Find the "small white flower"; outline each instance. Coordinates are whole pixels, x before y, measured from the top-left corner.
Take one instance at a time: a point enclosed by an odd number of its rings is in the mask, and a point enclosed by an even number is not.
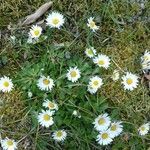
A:
[[[131,91],[135,88],[137,87],[138,83],[138,77],[135,75],[129,72],[127,72],[126,75],[123,76],[122,79],[123,80],[122,83],[124,85],[124,89],[126,90],[130,90]]]
[[[72,114],[75,116],[79,115],[78,114],[78,113],[75,109]]]
[[[144,54],[141,58],[142,65],[141,63],[142,67],[142,68],[144,71],[145,73],[145,70],[150,70],[150,52],[146,51],[145,52]]]
[[[53,117],[51,116],[55,113],[54,112],[49,110],[45,111],[43,109],[41,113],[39,113],[38,118],[38,122],[39,122],[41,126],[49,128],[48,127],[54,124]]]
[[[101,145],[106,145],[110,144],[113,140],[111,139],[113,138],[111,134],[108,130],[104,131],[103,131],[98,134],[100,135],[97,135],[97,137],[96,141]]]
[[[141,60],[144,61],[150,61],[150,52],[147,51],[146,50],[144,54],[141,58]]]
[[[114,70],[112,75],[112,79],[113,81],[117,81],[119,78],[119,71],[118,70]]]
[[[100,67],[104,67],[102,68],[108,69],[108,68],[110,64],[110,60],[108,56],[101,54],[98,55],[98,56],[93,59],[94,60],[92,61]]]
[[[94,128],[99,131],[102,131],[107,130],[110,125],[111,121],[110,122],[110,118],[107,113],[106,113],[99,115],[95,120],[93,123],[94,124]]]
[[[148,134],[150,127],[150,123],[146,123],[146,124],[141,125],[138,130],[140,135],[144,135]]]
[[[120,135],[120,134],[123,130],[123,125],[121,123],[123,122],[114,122],[112,123],[111,124],[111,125],[109,129],[108,130],[112,136],[112,137],[116,137],[116,136]]]
[[[52,28],[56,28],[60,29],[61,26],[63,26],[65,20],[63,15],[57,12],[51,12],[53,13],[49,14],[48,18],[46,19],[47,23],[47,25],[51,27]]]
[[[28,96],[30,99],[33,95],[31,91],[28,91]]]
[[[72,68],[70,67],[66,76],[67,76],[68,80],[72,82],[76,82],[81,76],[80,74],[81,74],[79,69],[76,67]]]
[[[58,110],[58,106],[55,102],[49,101],[47,98],[43,103],[43,105],[44,107],[49,109],[50,110]]]
[[[66,139],[67,134],[65,130],[57,130],[59,131],[55,131],[52,135],[53,139],[58,142],[63,141]]]
[[[3,149],[4,150],[13,150],[17,149],[17,142],[14,141],[14,140],[7,138],[3,139],[5,140],[1,140],[1,145]]]
[[[0,80],[0,91],[5,92],[9,92],[13,89],[13,85],[12,81],[9,77],[3,76],[5,77],[1,77]]]
[[[142,62],[141,66],[142,64],[142,68],[144,72],[150,70],[150,61],[145,61],[143,62]]]
[[[42,33],[42,28],[39,26],[35,25],[34,24],[30,30],[29,35],[30,38],[31,36],[31,40],[33,38],[37,39],[35,38],[39,38]]]
[[[47,77],[43,76],[41,76],[38,81],[37,85],[39,88],[39,89],[47,91],[51,90],[49,91],[51,91],[54,85],[54,83],[53,79],[51,79],[48,75]]]
[[[94,17],[90,17],[88,20],[87,26],[94,32],[99,29],[99,25],[98,27],[93,20],[94,20]]]
[[[92,94],[95,94],[96,93],[98,89],[96,88],[92,88],[89,84],[88,87],[87,91]]]
[[[90,80],[89,85],[91,89],[92,92],[92,88],[93,89],[98,89],[103,85],[103,82],[101,78],[97,76],[93,76],[95,77],[91,77]],[[93,90],[93,91],[94,92],[96,91]]]
[[[90,58],[94,57],[96,54],[96,49],[95,51],[94,47],[89,47],[91,48],[86,48],[85,54]]]
[[[72,114],[73,115],[79,118],[81,118],[81,116],[77,110],[74,110]]]

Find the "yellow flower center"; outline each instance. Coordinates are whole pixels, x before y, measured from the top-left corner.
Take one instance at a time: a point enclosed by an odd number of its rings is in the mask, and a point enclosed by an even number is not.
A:
[[[77,74],[76,71],[73,71],[70,73],[71,77],[76,77]]]
[[[104,118],[100,118],[98,121],[99,126],[100,125],[103,125],[105,123],[105,119]]]
[[[12,146],[13,145],[13,141],[12,140],[8,140],[7,143],[8,146]]]
[[[106,133],[104,133],[101,135],[102,139],[107,139],[108,138],[108,134]]]
[[[133,83],[133,80],[130,78],[128,78],[126,82],[127,82],[128,86],[129,85]]]
[[[9,87],[9,83],[10,82],[6,81],[3,83],[4,87]]]
[[[62,135],[62,131],[58,131],[57,133],[57,137],[61,137]]]
[[[38,36],[40,34],[39,30],[35,30],[34,32],[35,36]]]
[[[58,18],[54,18],[52,21],[54,25],[56,25],[60,22]]]
[[[88,53],[89,55],[93,55],[93,51],[90,49],[89,48]]]
[[[93,83],[96,87],[99,83],[98,81],[94,81]]]
[[[93,21],[92,20],[89,24],[91,28],[95,27],[95,22]]]
[[[47,79],[44,79],[43,82],[43,84],[47,85],[51,82]]]
[[[50,101],[48,107],[52,109],[54,108],[54,104],[51,102]]]
[[[100,65],[104,65],[105,61],[104,63],[104,60],[99,60],[98,64]]]
[[[117,127],[116,125],[112,125],[111,127],[111,131],[116,131]]]
[[[50,116],[47,114],[46,113],[43,117],[45,121],[49,121],[51,117],[52,116]]]
[[[141,130],[144,131],[145,129],[145,127],[141,127]]]
[[[150,58],[150,56],[144,56],[144,60],[149,60]]]

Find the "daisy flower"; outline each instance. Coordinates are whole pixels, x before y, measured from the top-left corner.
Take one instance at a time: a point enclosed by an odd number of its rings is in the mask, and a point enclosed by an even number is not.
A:
[[[49,14],[48,18],[46,19],[47,23],[47,25],[51,27],[52,28],[56,28],[60,29],[61,26],[63,26],[65,20],[63,15],[57,12],[51,12],[53,13]]]
[[[149,131],[150,127],[150,123],[146,123],[146,124],[141,125],[138,130],[140,135],[146,135]]]
[[[107,130],[105,131],[103,131],[98,134],[100,135],[97,135],[97,137],[96,141],[101,145],[106,145],[110,144],[113,140],[112,141],[112,136],[110,132]]]
[[[98,27],[93,20],[94,20],[94,17],[90,17],[88,20],[87,26],[94,32],[99,29],[99,25]]]
[[[93,123],[94,124],[94,128],[99,131],[102,131],[107,130],[110,125],[111,121],[110,122],[110,118],[107,113],[106,113],[99,115],[95,120]]]
[[[119,78],[119,71],[118,70],[114,70],[111,78],[112,78],[113,81],[117,81]]]
[[[28,98],[31,98],[33,95],[31,91],[27,91],[29,92],[26,94],[28,94]]]
[[[90,79],[89,85],[92,89],[96,89],[100,88],[103,84],[102,79],[100,77],[96,76],[92,77]]]
[[[52,135],[53,139],[56,141],[61,142],[59,141],[64,141],[66,138],[67,134],[65,130],[57,130],[59,131],[55,131]]]
[[[70,67],[66,76],[67,76],[68,80],[72,82],[76,82],[81,76],[80,74],[81,74],[79,69],[76,67],[72,68]]]
[[[146,51],[145,51],[144,55],[141,57],[142,67],[143,71],[145,72],[146,70],[146,73],[149,69],[150,71],[150,52]]]
[[[17,149],[17,142],[16,142],[12,139],[6,138],[3,140],[1,140],[1,145],[3,149],[4,150],[13,150]]]
[[[5,77],[1,77],[0,80],[0,91],[5,92],[10,92],[12,90],[13,86],[12,80],[8,77],[4,76]]]
[[[142,64],[142,67],[143,71],[146,72],[149,70],[150,70],[150,61],[146,61],[142,62],[141,66]]]
[[[89,47],[91,48],[86,48],[85,54],[90,58],[94,57],[95,54],[96,56],[96,49],[95,51],[94,47]]]
[[[80,116],[79,113],[76,111],[78,110],[74,110],[72,114],[73,115],[79,118],[81,118],[81,114]]]
[[[41,76],[38,81],[37,85],[39,88],[39,89],[47,91],[51,90],[49,91],[51,91],[54,85],[54,83],[53,79],[51,79],[48,75],[47,77],[43,76]]]
[[[55,113],[54,112],[49,110],[45,111],[43,109],[41,113],[39,113],[38,118],[38,122],[39,122],[41,126],[49,128],[48,127],[54,124],[53,117],[51,116]]]
[[[116,136],[120,135],[120,134],[123,130],[123,125],[121,123],[123,122],[114,122],[112,123],[111,124],[111,125],[109,129],[108,130],[112,136],[112,137],[116,137]]]
[[[91,94],[95,94],[96,93],[98,89],[96,88],[92,88],[89,84],[88,87],[87,91]]]
[[[108,56],[101,54],[98,55],[98,56],[93,59],[93,62],[99,66],[100,67],[102,67],[106,69],[108,68],[110,64],[110,60]]]
[[[150,61],[150,52],[146,51],[145,51],[144,55],[141,57],[142,61]]]
[[[126,90],[130,90],[131,91],[135,88],[137,87],[138,83],[138,77],[135,75],[129,72],[127,72],[126,75],[123,76],[122,79],[123,80],[122,83],[124,85],[124,89]]]
[[[29,35],[31,38],[35,38],[35,39],[39,38],[42,33],[42,28],[39,26],[35,25],[34,24],[30,30]]]
[[[58,106],[55,102],[49,101],[47,98],[43,103],[43,107],[48,108],[50,110],[58,110]]]

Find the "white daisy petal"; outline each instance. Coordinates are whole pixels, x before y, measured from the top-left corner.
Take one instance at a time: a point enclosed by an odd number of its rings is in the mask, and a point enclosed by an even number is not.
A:
[[[95,56],[96,54],[96,49],[95,51],[94,47],[89,47],[91,48],[86,48],[85,55],[86,53],[87,57],[91,58]]]
[[[63,15],[57,12],[51,12],[53,13],[49,14],[48,18],[46,19],[47,23],[47,25],[51,27],[52,28],[56,28],[60,29],[61,26],[63,26],[65,20]]]
[[[58,110],[58,105],[53,101],[49,101],[47,98],[43,103],[43,107],[48,108],[50,110]]]
[[[66,76],[67,76],[68,80],[72,82],[76,82],[81,76],[80,74],[81,74],[79,69],[76,67],[72,68],[70,67]]]
[[[9,92],[13,89],[13,85],[12,81],[9,77],[3,76],[5,77],[1,77],[0,80],[0,91],[5,92],[3,93],[8,92]]]
[[[38,122],[39,122],[41,126],[48,128],[50,126],[54,124],[53,117],[52,116],[54,113],[54,111],[47,110],[47,111],[42,110],[42,111],[43,112],[39,113],[38,118]]]
[[[111,78],[112,78],[113,81],[117,81],[119,78],[119,71],[118,70],[114,70]]]
[[[119,121],[121,122],[115,122],[111,123],[111,125],[109,129],[108,130],[113,138],[119,136],[123,130],[123,125],[121,123],[123,122]]]
[[[94,20],[94,17],[90,17],[88,20],[87,26],[94,32],[99,29],[99,25],[98,27],[93,20]]]
[[[100,67],[104,67],[102,68],[108,69],[108,68],[110,64],[110,60],[108,56],[101,54],[98,55],[98,56],[93,59],[94,60],[92,61]]]
[[[66,139],[67,134],[65,130],[57,130],[59,131],[55,131],[52,135],[53,139],[58,142],[63,141]]]
[[[110,144],[113,140],[112,139],[111,133],[107,130],[105,131],[103,131],[98,134],[100,135],[97,135],[97,137],[96,141],[101,145],[106,145]]]
[[[137,87],[138,83],[138,77],[135,75],[129,72],[127,72],[126,75],[125,74],[122,78],[122,84],[124,85],[124,89],[126,90],[130,90],[131,91],[135,88]]]
[[[7,138],[3,139],[5,140],[1,140],[1,145],[3,149],[4,150],[16,150],[17,148],[17,142],[14,141],[14,140]]]
[[[146,72],[149,70],[150,70],[150,52],[146,51],[145,51],[144,55],[141,57],[142,67],[143,71]]]
[[[96,90],[100,88],[103,84],[103,82],[101,78],[97,76],[94,76],[90,78],[89,87],[89,91],[93,92],[92,91],[94,92],[92,93],[96,92]],[[91,89],[95,89],[95,91],[93,90]]]
[[[93,123],[94,124],[94,128],[98,131],[102,131],[107,130],[110,124],[111,123],[110,118],[107,113],[103,114],[102,114],[97,117]]]
[[[142,61],[150,61],[150,52],[146,51],[145,51],[144,55],[141,57]]]
[[[42,33],[42,28],[39,26],[35,25],[34,24],[30,30],[29,35],[29,36],[31,39],[33,38],[37,39],[35,38],[39,38]]]
[[[95,94],[97,92],[98,88],[92,88],[89,84],[88,87],[87,91],[92,94]]]
[[[40,89],[44,91],[44,90],[47,91],[51,91],[54,86],[54,82],[53,79],[51,79],[48,75],[47,77],[43,76],[41,76],[38,81],[37,84],[37,85],[39,88]]]
[[[141,136],[148,134],[148,133],[150,129],[150,123],[146,123],[146,124],[141,125],[138,130],[140,135],[143,135]]]

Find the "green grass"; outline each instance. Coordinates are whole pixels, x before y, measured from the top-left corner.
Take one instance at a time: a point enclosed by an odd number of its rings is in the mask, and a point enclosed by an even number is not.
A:
[[[64,14],[66,21],[65,25],[62,30],[49,30],[47,27],[44,34],[48,35],[48,39],[31,47],[25,43],[27,36],[30,27],[18,28],[16,25],[19,20],[36,10],[41,5],[47,1],[42,0],[26,1],[20,0],[2,0],[0,7],[0,29],[2,33],[0,52],[1,64],[0,75],[7,75],[15,79],[17,91],[7,95],[3,94],[0,98],[3,100],[0,115],[3,115],[1,128],[3,137],[7,136],[19,140],[23,138],[20,145],[27,145],[28,149],[46,150],[46,148],[53,149],[93,149],[134,150],[147,150],[150,146],[150,135],[143,138],[137,135],[137,130],[140,125],[149,120],[150,101],[149,90],[145,84],[141,84],[132,92],[125,92],[119,82],[115,83],[109,78],[114,69],[120,69],[122,76],[125,71],[130,71],[137,74],[142,78],[142,73],[140,63],[140,58],[145,50],[150,48],[149,27],[148,17],[150,10],[150,2],[146,1],[145,8],[142,10],[139,3],[135,2],[120,0],[110,0],[106,1],[94,0],[76,0],[72,1],[68,0],[55,0],[51,10],[56,10]],[[57,126],[66,128],[70,136],[64,144],[56,144],[50,139],[49,130],[41,130],[37,124],[35,117],[38,110],[40,110],[44,93],[40,93],[32,83],[35,83],[39,76],[41,68],[45,67],[44,73],[46,74],[52,71],[53,77],[64,74],[69,64],[78,64],[83,70],[85,74],[87,69],[91,72],[95,69],[90,60],[84,56],[84,50],[89,45],[95,47],[97,51],[106,54],[111,57],[112,61],[111,66],[107,71],[102,69],[97,72],[101,77],[105,79],[104,85],[96,96],[89,96],[84,103],[84,89],[74,87],[67,91],[67,87],[63,89],[59,89],[59,85],[68,85],[62,80],[57,86],[58,90],[51,95],[48,93],[49,98],[55,98],[56,94],[59,100],[59,104],[61,108],[56,117]],[[98,145],[95,141],[94,137],[97,133],[91,131],[92,127],[91,123],[97,115],[105,110],[112,115],[112,118],[124,120],[124,132],[121,137],[116,138],[112,145],[105,148]],[[94,16],[101,29],[95,34],[91,34],[87,28],[86,24],[87,20],[90,16]],[[79,109],[83,116],[80,121],[70,117],[71,111],[76,108]],[[27,92],[29,88],[36,93],[30,101],[27,97]],[[14,46],[9,40],[9,35],[16,35],[17,42]],[[58,48],[54,46],[54,43],[65,43],[63,47]],[[71,55],[71,60],[66,60],[65,57],[66,52]],[[13,29],[9,30],[7,28],[9,23]],[[82,123],[86,128],[84,129],[81,128]],[[66,116],[64,123],[61,119]],[[81,97],[74,92],[81,93]],[[83,83],[87,80],[85,76]],[[46,18],[48,11],[43,18]],[[84,59],[78,60],[79,57]],[[49,49],[50,53],[46,53]],[[64,112],[68,112],[67,116]],[[89,115],[91,111],[93,115]],[[21,146],[19,149],[22,150]]]

